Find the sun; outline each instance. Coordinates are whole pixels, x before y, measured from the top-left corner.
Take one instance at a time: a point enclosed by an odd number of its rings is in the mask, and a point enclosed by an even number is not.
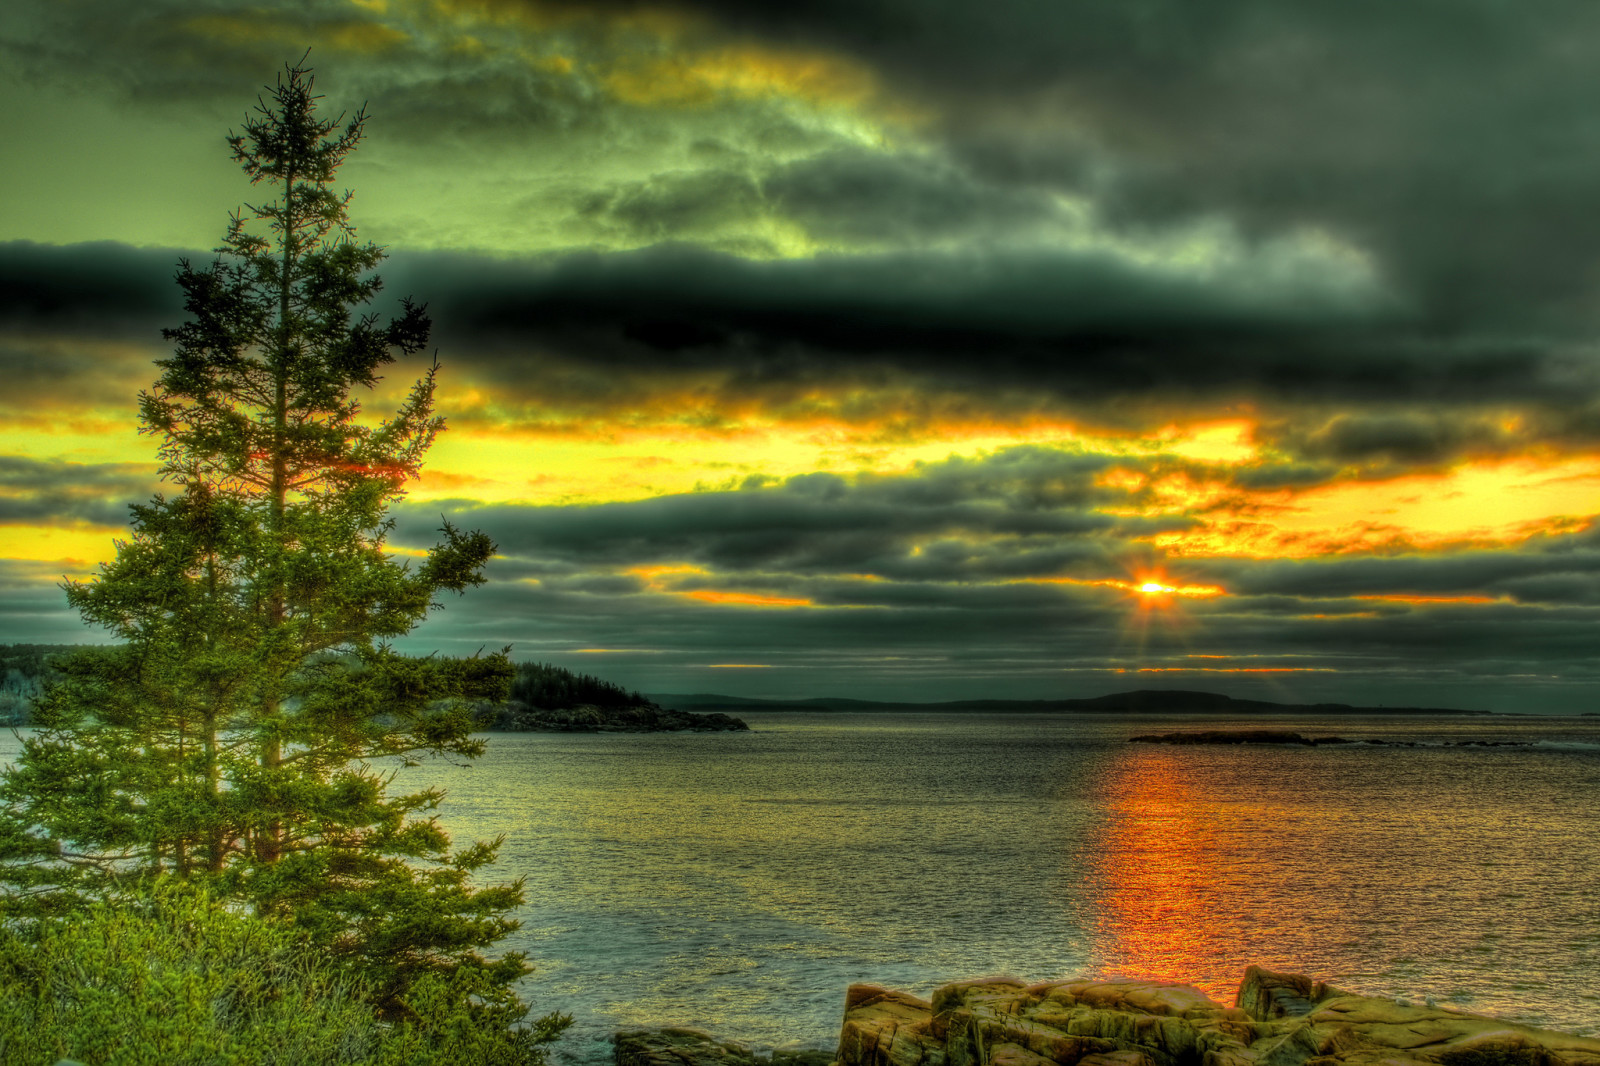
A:
[[[1157,572],[1140,575],[1126,586],[1145,609],[1173,607],[1180,600],[1203,599],[1224,595],[1226,591],[1219,586],[1173,582],[1165,574]]]
[[[1157,578],[1147,578],[1134,584],[1133,591],[1141,609],[1146,610],[1164,609],[1172,606],[1175,589]]]

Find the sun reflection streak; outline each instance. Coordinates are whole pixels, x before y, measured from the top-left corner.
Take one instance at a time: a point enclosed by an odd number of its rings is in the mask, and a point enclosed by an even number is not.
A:
[[[1226,988],[1226,980],[1189,932],[1207,927],[1216,917],[1209,904],[1219,870],[1215,868],[1214,823],[1187,792],[1173,752],[1151,749],[1122,762],[1108,788],[1108,826],[1099,854],[1102,889],[1095,931],[1096,952],[1109,973],[1128,978],[1193,981],[1214,997]]]
[[[1317,805],[1317,770],[1291,752],[1273,753],[1137,745],[1121,751],[1107,765],[1098,789],[1107,816],[1089,858],[1093,951],[1105,976],[1190,982],[1221,1002],[1230,1002],[1246,964],[1294,972],[1333,965],[1352,936],[1349,918],[1328,907],[1316,929],[1298,918],[1294,902],[1306,892],[1341,892],[1336,869],[1326,869],[1330,852],[1344,855],[1339,837],[1349,827],[1328,819]]]

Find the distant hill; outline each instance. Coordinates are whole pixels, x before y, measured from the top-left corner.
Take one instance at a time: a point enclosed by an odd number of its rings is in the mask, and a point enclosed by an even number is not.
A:
[[[915,712],[1103,713],[1108,714],[1187,713],[1213,713],[1250,716],[1309,714],[1330,715],[1487,715],[1493,712],[1438,708],[1404,707],[1365,707],[1338,703],[1290,704],[1235,698],[1219,693],[1179,690],[1137,690],[1087,698],[1043,700],[1013,700],[991,699],[932,702],[889,702],[827,697],[796,700],[776,700],[705,694],[650,694],[646,697],[663,708],[695,712],[738,710],[750,711]]]

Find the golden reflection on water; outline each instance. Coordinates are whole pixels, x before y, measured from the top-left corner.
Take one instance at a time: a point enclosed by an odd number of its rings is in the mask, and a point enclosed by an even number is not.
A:
[[[1231,1004],[1245,966],[1255,963],[1278,969],[1304,970],[1313,951],[1324,965],[1338,962],[1325,956],[1354,936],[1325,891],[1313,943],[1297,914],[1309,882],[1326,877],[1339,878],[1342,871],[1306,868],[1307,831],[1316,834],[1314,812],[1281,808],[1263,793],[1259,760],[1239,759],[1236,751],[1199,754],[1196,749],[1140,745],[1110,763],[1098,786],[1105,817],[1090,865],[1092,952],[1106,975],[1193,983],[1223,1004]],[[1284,839],[1297,821],[1302,832],[1297,840]]]

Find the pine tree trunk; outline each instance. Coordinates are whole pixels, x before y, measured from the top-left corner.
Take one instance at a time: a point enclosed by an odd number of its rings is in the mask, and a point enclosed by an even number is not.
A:
[[[285,621],[285,596],[281,566],[286,550],[284,525],[287,489],[287,420],[288,382],[292,351],[292,333],[289,320],[291,280],[295,234],[294,174],[291,168],[285,176],[285,196],[282,231],[283,253],[279,283],[279,348],[275,371],[274,421],[272,447],[272,478],[269,503],[272,564],[269,570],[271,585],[268,594],[268,654],[277,657],[276,638]],[[268,731],[262,748],[261,763],[264,770],[275,771],[282,762],[281,743],[274,720],[280,712],[281,694],[277,687],[276,663],[270,663],[262,696],[263,725]],[[257,858],[263,862],[276,862],[281,856],[282,823],[276,819],[268,823],[258,840]]]

